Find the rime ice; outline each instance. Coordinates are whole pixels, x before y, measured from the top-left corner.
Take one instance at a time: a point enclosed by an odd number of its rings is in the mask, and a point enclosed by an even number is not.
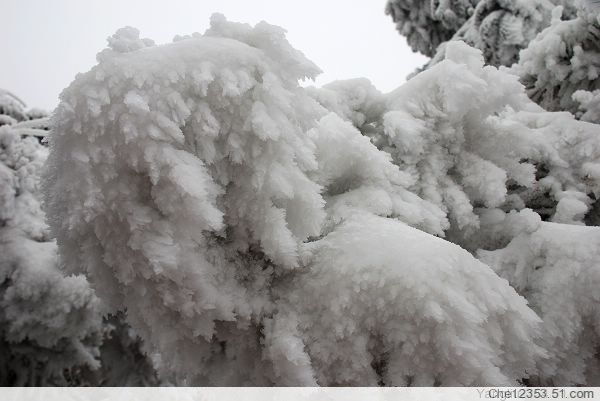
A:
[[[532,383],[588,384],[597,381],[592,345],[599,335],[586,319],[597,319],[598,304],[590,286],[597,282],[597,227],[582,227],[598,218],[600,138],[594,121],[597,92],[578,86],[579,115],[549,112],[520,80],[548,35],[573,28],[587,36],[594,23],[582,16],[562,22],[549,1],[511,1],[494,8],[494,1],[432,1],[437,32],[431,42],[420,25],[406,27],[412,46],[436,57],[428,69],[391,93],[382,94],[365,79],[336,82],[321,88],[301,88],[298,81],[316,76],[320,69],[287,42],[283,29],[262,22],[254,26],[230,22],[215,14],[208,30],[159,47],[128,26],[109,38],[109,47],[98,54],[98,64],[64,90],[52,121],[51,150],[43,177],[47,216],[65,271],[85,274],[107,312],[121,312],[144,343],[144,347],[164,383],[190,385],[516,385],[526,378]],[[396,16],[428,22],[422,9],[409,17],[398,0],[387,8]],[[560,291],[554,283],[565,282],[572,290],[555,311],[552,303]],[[511,69],[493,66],[510,64],[535,35],[520,64]],[[562,311],[576,321],[572,327],[559,321]],[[582,47],[577,59],[585,66],[590,52]],[[464,35],[463,24],[474,29],[475,40]],[[561,242],[561,232],[577,240]]]

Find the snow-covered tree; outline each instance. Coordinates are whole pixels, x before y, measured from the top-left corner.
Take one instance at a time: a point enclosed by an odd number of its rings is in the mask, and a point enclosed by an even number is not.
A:
[[[35,109],[26,110],[26,104],[16,96],[10,92],[0,88],[0,126],[7,125],[12,125],[14,129],[18,129],[20,136],[31,136],[37,138],[39,142],[42,142],[47,133],[45,131],[49,131],[49,122],[48,113],[40,109]]]
[[[26,104],[19,98],[15,95],[8,91],[0,88],[0,116],[2,116],[0,119],[0,125],[11,124],[18,121],[22,121],[27,119],[27,114],[25,110]]]
[[[514,72],[520,76],[522,81],[527,88],[529,96],[547,110],[555,111],[564,110],[578,115],[579,108],[583,106],[584,110],[591,113],[586,116],[587,121],[595,121],[592,114],[597,107],[591,99],[595,91],[600,90],[600,9],[591,5],[580,7],[577,19],[565,21],[560,19],[560,10],[556,10],[552,25],[537,36],[522,53],[518,64],[513,67]]]
[[[48,113],[38,109],[25,110],[25,104],[4,90],[0,100],[0,120],[4,122],[0,129],[0,385],[138,385],[158,383],[145,355],[140,352],[139,338],[134,335],[122,319],[110,318],[103,322],[100,303],[83,275],[65,277],[58,264],[55,242],[50,237],[41,206],[40,175],[49,150],[40,144],[49,129]]]
[[[350,123],[355,125],[381,149],[391,154],[395,163],[412,177],[410,190],[440,207],[452,224],[445,237],[473,252],[477,251],[483,261],[493,267],[530,301],[533,308],[544,320],[544,337],[540,344],[549,352],[538,373],[529,379],[530,383],[565,385],[597,383],[598,360],[594,348],[600,337],[594,328],[600,303],[584,285],[594,286],[598,275],[595,250],[599,228],[578,229],[574,225],[597,224],[600,220],[598,200],[600,178],[596,168],[600,155],[600,132],[597,125],[579,122],[569,113],[548,113],[528,99],[525,88],[518,82],[518,76],[485,65],[481,53],[458,42],[449,42],[446,51],[446,58],[390,94],[382,95],[362,81],[346,81],[311,90],[314,98]],[[537,245],[550,229],[555,234],[542,245]],[[563,241],[563,236],[573,236],[573,241]],[[594,98],[590,98],[587,104],[592,110]],[[556,222],[539,224],[542,218]],[[524,285],[523,277],[534,277]]]
[[[386,11],[391,15],[400,33],[406,36],[409,43],[415,50],[432,57],[426,68],[444,60],[446,42],[450,40],[461,40],[472,46],[482,50],[486,64],[512,66],[528,89],[531,98],[550,111],[566,110],[579,116],[586,110],[577,114],[579,99],[585,102],[591,96],[581,93],[577,100],[571,96],[577,91],[586,91],[592,93],[600,87],[598,79],[598,38],[600,30],[598,2],[591,0],[478,0],[427,1],[389,0]]]
[[[520,50],[526,48],[530,41],[540,32],[550,24],[551,12],[554,6],[553,2],[546,0],[480,0],[472,17],[458,33],[454,36],[454,40],[463,40],[467,43],[481,50],[487,63],[493,65],[502,65],[509,66],[518,61]]]
[[[394,21],[400,34],[406,36],[408,44],[415,51],[431,57],[435,55],[439,46],[453,37],[474,13],[476,5],[481,0],[388,0],[385,11]]]
[[[600,282],[600,270],[598,266],[600,243],[600,228],[541,222],[535,213],[508,216],[508,222],[499,221],[495,224],[507,224],[513,232],[514,238],[505,248],[494,251],[480,251],[480,258],[504,277],[522,294],[526,296],[531,306],[543,320],[543,345],[549,356],[540,366],[540,377],[532,384],[567,386],[574,384],[596,386],[600,383],[600,361],[597,354],[597,349],[600,332],[598,324],[600,317],[597,289]]]
[[[322,91],[299,87],[298,80],[318,74],[318,68],[287,42],[282,29],[263,23],[253,26],[229,22],[215,14],[208,30],[160,47],[140,38],[132,27],[119,30],[98,57],[99,63],[64,91],[54,119],[44,183],[49,222],[58,243],[61,261],[68,271],[85,273],[110,312],[123,312],[135,332],[140,335],[162,379],[175,384],[388,385],[435,384],[447,385],[510,384],[537,374],[547,357],[541,345],[540,320],[508,283],[462,248],[430,234],[445,235],[452,218],[444,203],[423,195],[414,168],[399,168],[401,156],[377,148],[395,128],[398,148],[403,127],[392,123],[404,115],[418,130],[418,121],[455,127],[448,136],[477,124],[491,131],[496,112],[528,100],[515,78],[482,67],[481,56],[458,44],[452,57],[431,74],[467,74],[463,97],[491,86],[499,94],[481,107],[474,104],[466,114],[436,98],[442,79],[414,84],[433,105],[419,114],[418,105],[403,105],[398,96],[384,98],[364,80],[330,85]],[[497,197],[465,178],[462,183],[473,198],[497,207]],[[518,158],[501,166],[520,172]],[[416,131],[407,131],[405,141],[419,141]],[[522,92],[511,97],[507,91],[517,88]],[[485,81],[503,78],[497,86]]]
[[[406,0],[387,0],[386,12],[396,24],[399,33],[407,38],[409,45],[416,51],[439,60],[443,59],[443,44],[450,40],[464,40],[469,44],[482,50],[487,63],[495,65],[510,65],[518,60],[518,51],[527,47],[529,41],[550,24],[551,9],[556,6],[562,6],[564,19],[576,18],[578,0]]]
[[[401,34],[407,37],[408,42],[414,50],[434,58],[434,62],[443,59],[443,44],[450,40],[463,40],[469,44],[482,50],[487,63],[494,65],[504,65],[509,66],[518,60],[518,52],[526,46],[542,30],[550,24],[551,9],[556,5],[561,5],[565,11],[565,17],[572,18],[575,14],[575,0],[392,0],[388,0],[386,11],[392,18]]]
[[[93,369],[89,367],[78,370],[75,375],[71,375],[71,384],[77,385],[94,386],[126,387],[155,386],[169,383],[160,382],[149,358],[142,350],[142,343],[140,338],[127,323],[123,314],[109,315],[104,318],[102,343],[99,347],[99,367]]]
[[[598,282],[598,228],[579,225],[600,225],[599,182],[600,120],[598,71],[600,23],[598,1],[559,1],[479,0],[469,20],[456,29],[452,39],[460,39],[483,51],[484,61],[468,57],[455,42],[433,42],[437,48],[427,70],[387,97],[387,103],[369,125],[368,133],[381,149],[388,151],[401,168],[415,175],[413,191],[447,211],[451,226],[445,237],[475,253],[528,299],[532,308],[543,320],[543,337],[540,344],[548,354],[528,383],[558,385],[597,385],[599,378],[599,362],[596,349],[600,337],[597,328],[599,303],[593,288]],[[398,22],[401,33],[409,35],[403,26],[414,26],[406,13]],[[499,71],[482,65],[487,64],[512,66],[510,70]],[[444,2],[451,16],[456,8],[455,2]],[[523,93],[542,106],[545,111],[527,101]],[[390,4],[407,4],[401,0],[390,0]],[[549,113],[545,110],[572,113]],[[519,87],[517,77],[526,88]],[[575,122],[574,117],[586,122]]]
[[[83,276],[64,276],[58,268],[56,254],[56,245],[50,238],[40,205],[39,178],[40,171],[48,152],[34,137],[24,135],[13,125],[3,125],[0,130],[0,385],[32,385],[67,384],[80,368],[94,368],[98,366],[97,355],[102,332],[99,302]]]
[[[600,89],[593,91],[579,90],[573,93],[572,99],[578,103],[578,110],[576,113],[581,120],[583,121],[600,124]]]
[[[479,214],[487,209],[518,210],[527,207],[532,208],[546,219],[568,223],[581,223],[595,203],[599,180],[594,171],[599,155],[596,125],[576,122],[570,114],[548,113],[530,101],[517,77],[492,67],[485,67],[480,52],[470,49],[460,42],[449,42],[446,59],[417,76],[392,93],[384,95],[357,81],[342,82],[319,89],[310,88],[314,98],[344,119],[354,124],[381,149],[392,155],[394,161],[410,178],[410,190],[441,208],[452,225],[452,239],[466,246],[464,235],[475,234],[480,227]],[[561,145],[570,139],[573,145],[567,147]]]

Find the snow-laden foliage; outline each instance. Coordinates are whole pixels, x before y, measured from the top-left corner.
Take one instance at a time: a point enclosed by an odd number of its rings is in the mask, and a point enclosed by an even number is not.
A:
[[[537,36],[522,53],[518,64],[513,67],[514,72],[520,76],[531,98],[547,110],[565,110],[575,114],[578,110],[578,102],[572,95],[578,91],[585,91],[592,92],[600,89],[600,13],[592,11],[589,6],[580,8],[577,19],[565,21],[560,19],[559,9],[554,16],[552,25]]]
[[[316,127],[310,130],[307,134],[314,142],[319,170],[311,175],[323,189],[322,193],[326,204],[327,217],[321,229],[322,234],[327,233],[340,223],[355,214],[367,212],[381,216],[392,217],[430,233],[442,235],[449,224],[442,210],[431,203],[423,200],[406,189],[415,184],[411,176],[399,170],[387,153],[381,152],[364,136],[348,122],[341,120],[337,115],[330,113],[321,119]]]
[[[49,128],[49,122],[48,113],[40,109],[35,109],[25,110],[26,106],[24,102],[10,92],[0,88],[0,127],[4,125],[11,125],[13,129],[18,130],[21,136],[31,136],[37,138],[40,143],[46,135],[46,132]]]
[[[416,185],[408,188],[446,211],[453,228],[447,232],[447,237],[473,251],[480,248],[499,251],[480,253],[482,260],[492,266],[527,298],[544,322],[542,345],[549,354],[529,383],[565,385],[598,384],[597,329],[599,302],[595,296],[598,229],[574,226],[600,223],[598,160],[600,156],[600,132],[597,125],[576,122],[570,113],[547,113],[526,99],[524,92],[547,109],[569,111],[585,122],[598,123],[597,66],[598,4],[591,1],[581,2],[576,20],[574,2],[553,2],[566,6],[568,10],[555,9],[552,26],[543,30],[550,21],[551,8],[547,2],[481,1],[473,16],[455,36],[483,50],[485,62],[509,65],[518,60],[518,49],[524,49],[521,60],[509,73],[518,74],[527,87],[527,93],[513,76],[483,65],[481,57],[454,43],[439,51],[430,68],[390,95],[379,95],[367,85],[335,84],[323,89],[318,101],[358,127],[382,149],[390,153],[402,170],[409,173]],[[517,41],[508,40],[511,28],[515,28]],[[541,217],[556,223],[539,223]]]
[[[599,220],[598,203],[599,190],[600,130],[597,125],[577,121],[569,112],[551,113],[540,108],[525,96],[525,89],[514,76],[490,66],[484,67],[481,55],[463,44],[451,42],[447,46],[445,60],[422,73],[388,96],[388,107],[383,113],[383,137],[388,137],[389,151],[402,170],[416,173],[414,191],[447,211],[450,220],[457,229],[449,231],[448,238],[473,251],[479,248],[492,250],[479,252],[482,261],[491,266],[527,299],[543,321],[543,338],[540,344],[549,353],[531,383],[563,385],[591,385],[598,383],[599,361],[597,356],[599,299],[594,294],[600,276],[597,265],[600,233],[597,228],[576,227],[585,223],[597,224]],[[540,223],[541,217],[556,223]]]
[[[592,92],[584,90],[579,90],[574,93],[572,97],[574,101],[578,102],[578,112],[575,114],[583,121],[598,124],[600,124],[600,89],[599,89]]]
[[[322,240],[304,245],[304,257],[307,269],[275,290],[281,299],[268,336],[275,338],[268,352],[275,363],[275,372],[283,377],[310,378],[306,361],[311,361],[318,384],[341,385],[473,385],[492,383],[499,385],[515,385],[515,379],[534,373],[543,351],[532,342],[538,319],[521,298],[515,297],[512,288],[464,250],[448,242],[424,233],[394,220],[358,213],[345,221]],[[306,354],[301,352],[303,341]]]
[[[140,352],[139,338],[131,334],[131,329],[120,319],[111,318],[103,321],[99,302],[84,276],[65,277],[58,264],[55,242],[51,240],[44,214],[40,206],[41,198],[39,179],[48,151],[43,145],[50,124],[48,113],[39,109],[24,110],[24,104],[19,103],[19,121],[7,115],[0,115],[0,120],[6,123],[0,129],[0,266],[0,286],[1,306],[4,314],[0,314],[0,347],[4,356],[0,360],[0,385],[18,384],[25,385],[141,385],[158,383],[145,355]],[[4,107],[0,111],[9,112],[10,108]]]
[[[386,14],[390,15],[401,35],[406,36],[408,44],[414,51],[419,52],[427,56],[434,56],[439,45],[451,39],[474,13],[475,7],[480,0],[388,0],[386,7]]]
[[[433,58],[429,66],[444,58],[444,43],[450,40],[462,40],[483,51],[486,63],[509,66],[518,60],[520,50],[524,49],[533,38],[550,24],[551,13],[553,8],[558,5],[563,7],[565,19],[573,19],[576,14],[576,0],[399,0],[387,0],[386,13],[392,17],[400,34],[406,37],[412,49]]]
[[[126,322],[122,313],[105,317],[102,343],[99,348],[99,357],[100,367],[96,369],[82,369],[71,377],[71,384],[89,386],[127,387],[154,386],[166,384],[159,381],[150,360],[147,355],[142,352],[142,341]]]
[[[548,113],[528,99],[518,77],[484,64],[481,52],[457,41],[447,44],[446,59],[415,77],[394,92],[383,96],[365,84],[357,85],[356,81],[339,82],[321,89],[312,89],[314,97],[324,106],[334,111],[342,118],[354,124],[380,148],[389,154],[407,177],[407,188],[440,208],[451,223],[451,239],[470,249],[484,244],[485,236],[473,236],[481,228],[480,215],[488,210],[507,211],[531,207],[546,219],[567,223],[582,223],[597,199],[600,181],[596,168],[600,155],[600,143],[597,126],[578,122],[568,113]],[[468,237],[473,237],[477,244],[469,245]]]
[[[472,18],[466,23],[464,27],[453,39],[461,39],[482,51],[487,64],[509,66],[519,60],[519,51],[525,48],[536,35],[550,24],[551,11],[555,4],[548,0],[480,0]]]
[[[466,0],[438,1],[388,0],[386,12],[391,15],[401,34],[406,36],[412,48],[433,58],[424,68],[430,67],[445,59],[445,47],[448,40],[461,40],[482,51],[486,64],[511,66],[526,87],[528,95],[536,102],[549,111],[567,111],[590,122],[598,121],[595,116],[597,107],[591,98],[600,87],[598,76],[600,53],[598,45],[600,34],[600,3],[593,0]]]
[[[296,80],[319,70],[285,42],[282,30],[263,23],[253,29],[246,25],[229,23],[215,15],[210,29],[202,39],[186,39],[168,46],[143,48],[135,52],[121,53],[115,43],[136,42],[121,31],[114,38],[112,50],[101,52],[101,63],[64,92],[56,117],[55,134],[51,146],[69,154],[66,164],[60,152],[51,153],[48,168],[48,210],[64,262],[70,268],[84,267],[101,297],[115,310],[126,310],[133,327],[146,341],[149,349],[162,351],[155,362],[165,377],[177,382],[201,383],[212,377],[216,383],[261,383],[252,376],[262,374],[261,359],[255,355],[260,344],[259,316],[269,311],[268,286],[273,277],[297,267],[298,243],[311,235],[318,235],[324,212],[319,186],[308,178],[306,173],[316,168],[313,143],[301,134],[316,117],[317,107],[297,87]],[[221,364],[231,375],[207,368]],[[276,269],[264,263],[265,257],[277,264]]]
[[[415,184],[412,189],[421,196],[442,208],[446,213],[454,228],[472,233],[479,227],[479,221],[474,209],[478,207],[495,208],[504,205],[508,194],[507,183],[509,179],[523,186],[531,186],[534,181],[534,167],[522,161],[531,151],[533,138],[526,138],[521,132],[505,127],[507,118],[500,114],[509,107],[522,108],[528,101],[516,77],[505,74],[492,67],[484,67],[480,51],[470,48],[461,42],[450,42],[447,46],[445,60],[417,76],[395,91],[388,95],[387,108],[382,121],[383,133],[379,139],[380,147],[390,153],[402,170],[410,173]],[[516,140],[521,146],[514,147]]]
[[[309,94],[323,106],[327,110],[335,113],[343,119],[349,121],[365,135],[370,136],[374,133],[375,126],[373,124],[379,122],[385,109],[385,99],[380,91],[376,89],[368,79],[363,78],[331,82],[319,88],[311,87],[307,88]]]
[[[48,112],[37,108],[26,110],[26,104],[16,96],[7,90],[0,89],[0,126],[5,125],[13,125],[18,128],[22,136],[23,135],[40,136],[41,132],[36,130],[47,131],[49,127]]]
[[[25,109],[26,106],[24,102],[15,95],[8,91],[0,88],[0,115],[3,116],[10,117],[14,122],[23,120],[27,119],[27,115]],[[4,125],[9,118],[0,119],[0,125]]]
[[[49,128],[50,124],[49,117],[43,116],[44,117],[39,117],[19,122],[14,122],[11,126],[12,129],[18,132],[21,137],[31,137],[37,139],[39,143],[45,144],[45,139],[48,133]]]
[[[480,251],[481,260],[491,266],[515,288],[529,300],[531,306],[543,320],[543,345],[549,352],[550,358],[541,363],[538,384],[559,386],[586,385],[597,386],[600,381],[600,361],[597,355],[597,349],[600,338],[600,309],[600,298],[597,289],[600,284],[600,227],[582,227],[541,222],[535,213],[523,213],[512,216],[510,223],[514,238],[506,248],[490,252]]]
[[[50,226],[57,239],[62,262],[69,271],[85,273],[111,312],[123,311],[135,332],[140,335],[162,379],[175,384],[284,384],[288,385],[329,384],[512,384],[534,373],[546,353],[537,346],[539,319],[508,284],[462,249],[422,231],[443,235],[449,224],[442,207],[410,191],[417,186],[413,172],[399,169],[391,155],[378,149],[362,132],[374,129],[386,103],[366,81],[335,84],[321,91],[299,87],[298,80],[318,74],[318,68],[288,44],[282,29],[261,22],[254,27],[226,21],[221,15],[214,15],[209,30],[161,47],[141,39],[133,28],[125,28],[109,39],[109,48],[98,55],[99,64],[64,91],[54,118],[44,185]]]
[[[291,52],[272,70],[267,53],[233,39],[208,36],[201,40],[187,39],[166,47],[145,49],[137,53],[118,53],[129,36],[115,37],[111,54],[103,51],[100,65],[63,93],[63,101],[57,112],[57,125],[52,147],[69,151],[71,165],[63,164],[58,153],[50,162],[49,179],[58,188],[78,188],[69,198],[49,198],[51,217],[67,266],[84,265],[101,296],[116,310],[127,308],[129,319],[150,345],[163,351],[158,366],[165,372],[176,372],[175,380],[189,379],[196,383],[211,373],[225,382],[250,380],[261,358],[248,358],[244,367],[244,353],[252,355],[259,344],[259,329],[252,319],[266,308],[266,286],[274,269],[256,263],[266,254],[284,270],[296,267],[298,240],[316,234],[324,214],[317,186],[305,174],[316,165],[309,140],[300,136],[289,115],[310,116],[315,110],[297,110],[289,101],[303,99],[274,73],[283,70],[293,75],[316,72],[316,66],[299,71],[294,59],[301,57],[276,43],[279,35],[263,23],[247,38],[264,44],[262,37],[273,38],[275,52]],[[212,30],[225,29],[231,38],[251,31],[248,26],[229,24],[215,16]],[[233,380],[203,365],[230,364]],[[236,367],[223,351],[229,337],[247,339],[227,345],[227,352],[239,358]],[[82,93],[89,94],[82,101],[76,98]]]
[[[20,130],[9,125],[0,127],[0,371],[0,385],[33,385],[66,384],[77,370],[83,367],[98,368],[97,354],[102,330],[98,300],[83,276],[64,277],[57,266],[56,245],[50,238],[40,206],[39,178],[40,170],[47,155],[47,149],[39,144],[37,139],[21,134]]]

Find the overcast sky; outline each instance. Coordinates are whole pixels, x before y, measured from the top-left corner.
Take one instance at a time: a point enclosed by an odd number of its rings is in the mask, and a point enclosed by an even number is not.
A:
[[[317,81],[317,86],[338,79],[368,77],[381,91],[390,91],[403,83],[407,75],[427,60],[422,56],[412,53],[405,41],[396,31],[390,17],[384,14],[385,0],[131,0],[1,0],[0,43],[0,87],[11,91],[25,101],[29,107],[52,109],[57,105],[59,92],[72,81],[77,73],[89,70],[95,63],[95,55],[106,46],[106,39],[119,28],[128,25],[139,28],[142,37],[148,37],[159,43],[171,42],[174,36],[206,31],[212,12],[221,12],[230,20],[254,24],[262,20],[286,28],[291,43],[319,66],[324,72]]]

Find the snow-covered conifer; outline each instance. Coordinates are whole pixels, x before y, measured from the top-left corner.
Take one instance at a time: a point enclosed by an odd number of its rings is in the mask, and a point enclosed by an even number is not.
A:
[[[296,85],[298,79],[315,74],[319,70],[286,42],[281,29],[262,23],[254,27],[230,23],[215,14],[209,31],[200,39],[190,38],[162,47],[153,46],[123,53],[122,45],[101,53],[100,64],[68,88],[57,111],[47,175],[49,215],[67,268],[84,268],[99,294],[114,311],[126,309],[129,322],[145,341],[148,351],[161,353],[153,359],[163,377],[177,383],[263,383],[260,352],[260,324],[262,315],[270,312],[269,283],[276,277],[298,267],[298,243],[310,236],[318,236],[324,213],[320,187],[306,175],[316,168],[313,142],[303,134],[321,114],[318,105]],[[124,41],[115,37],[112,44]]]
[[[401,35],[406,36],[408,43],[414,50],[434,58],[428,65],[432,65],[444,58],[444,44],[450,40],[462,40],[483,51],[486,63],[509,66],[518,60],[519,50],[526,48],[528,44],[536,35],[550,24],[551,10],[558,5],[563,7],[563,18],[572,19],[576,14],[575,0],[451,0],[447,1],[433,0],[387,0],[386,13],[391,16]]]
[[[76,385],[124,387],[156,386],[170,383],[160,382],[157,377],[149,356],[142,351],[142,342],[140,338],[127,323],[124,314],[105,316],[103,323],[103,335],[102,342],[99,348],[99,367],[95,369],[80,369],[77,374],[72,376],[72,380]]]
[[[391,15],[401,34],[406,36],[409,43],[414,50],[433,57],[426,69],[445,59],[445,44],[451,40],[461,40],[483,51],[486,64],[511,66],[524,84],[530,97],[549,111],[568,111],[578,116],[585,114],[588,107],[579,103],[591,99],[584,92],[592,93],[599,89],[598,78],[598,41],[600,26],[599,20],[600,4],[592,0],[477,0],[427,1],[389,0],[385,11]],[[593,122],[593,109],[585,118]],[[576,91],[581,91],[577,98],[572,98]]]
[[[21,121],[27,119],[27,114],[25,110],[26,104],[19,98],[15,95],[8,91],[4,89],[0,89],[0,116],[7,116],[11,118],[16,121]],[[0,125],[7,124],[1,120],[0,120]]]
[[[98,368],[97,354],[102,332],[99,302],[83,276],[64,277],[57,264],[56,245],[50,238],[40,205],[39,178],[41,168],[47,155],[47,149],[38,143],[37,139],[22,133],[11,125],[0,126],[0,356],[0,385],[31,385],[68,384],[81,368]]]
[[[480,251],[480,259],[493,268],[515,288],[528,299],[532,308],[543,320],[543,347],[548,350],[549,358],[542,361],[538,375],[533,384],[564,386],[583,385],[596,386],[600,381],[600,360],[597,354],[597,345],[600,340],[600,331],[597,323],[600,317],[597,289],[600,284],[600,269],[598,265],[600,245],[600,228],[540,222],[539,217],[529,211],[524,211],[510,222],[515,237],[505,248],[490,252]]]
[[[535,374],[538,364],[545,359],[545,352],[536,345],[538,318],[506,282],[499,279],[488,267],[477,261],[467,252],[453,244],[415,229],[395,220],[357,212],[321,240],[304,245],[303,256],[306,270],[273,290],[279,298],[276,316],[267,324],[268,354],[273,361],[276,374],[287,384],[313,384],[312,377],[320,384],[330,385],[455,386],[490,384],[515,385],[519,379]]]
[[[461,31],[454,36],[454,40],[461,39],[482,51],[486,63],[497,66],[502,65],[509,66],[518,61],[520,51],[528,46],[529,42],[536,37],[536,35],[550,24],[551,13],[554,5],[550,0],[480,0],[471,19],[465,25]]]
[[[439,45],[451,39],[474,13],[475,7],[480,0],[388,0],[386,7],[386,14],[390,15],[401,35],[406,36],[408,44],[413,50],[428,56],[434,56]]]
[[[307,89],[310,95],[329,112],[333,112],[343,119],[350,122],[365,135],[371,137],[375,132],[376,127],[374,124],[381,120],[382,114],[385,109],[385,98],[381,92],[375,88],[373,84],[366,78],[360,78],[340,81],[334,81],[319,88],[313,87],[308,87]]]
[[[322,92],[300,87],[297,80],[316,75],[320,70],[287,42],[283,30],[263,22],[254,26],[232,23],[215,14],[205,35],[195,34],[168,45],[154,46],[130,28],[118,31],[98,58],[99,64],[64,91],[54,119],[44,186],[50,225],[57,238],[61,260],[69,271],[85,273],[110,312],[123,311],[135,332],[140,335],[162,379],[175,384],[259,385],[408,384],[512,384],[535,372],[546,354],[537,344],[539,319],[503,280],[459,247],[422,231],[442,235],[449,225],[442,206],[411,191],[417,185],[411,171],[400,169],[391,155],[381,151],[359,131],[376,122],[386,102],[367,83],[331,85]],[[502,94],[518,86],[514,77],[504,79]],[[464,72],[469,68],[445,66]],[[477,60],[471,68],[482,70]],[[473,74],[472,83],[483,79]],[[490,115],[496,105],[488,104]]]
[[[576,114],[582,121],[591,122],[591,123],[600,124],[600,89],[599,89],[592,92],[584,90],[579,90],[573,93],[572,99],[578,103],[578,110]]]
[[[410,190],[442,209],[452,224],[450,239],[470,248],[465,240],[481,228],[479,215],[487,210],[496,209],[507,211],[532,207],[545,218],[560,222],[581,224],[595,201],[600,181],[594,169],[600,154],[597,126],[578,122],[568,113],[548,113],[528,99],[524,88],[515,76],[491,66],[484,66],[482,53],[459,42],[449,42],[446,51],[446,59],[420,74],[395,91],[385,96],[386,103],[378,121],[373,122],[373,141],[381,149],[391,154],[395,163],[410,177]],[[571,146],[564,146],[565,141],[571,141]],[[483,240],[480,235],[473,238]]]
[[[531,98],[547,110],[554,111],[565,110],[577,115],[579,103],[577,98],[573,98],[574,94],[579,91],[593,92],[600,89],[599,73],[600,69],[600,14],[586,6],[580,8],[576,19],[566,21],[559,19],[559,9],[554,17],[552,25],[537,36],[522,53],[518,64],[513,67],[513,71],[520,76]],[[580,95],[579,99],[590,97]]]

